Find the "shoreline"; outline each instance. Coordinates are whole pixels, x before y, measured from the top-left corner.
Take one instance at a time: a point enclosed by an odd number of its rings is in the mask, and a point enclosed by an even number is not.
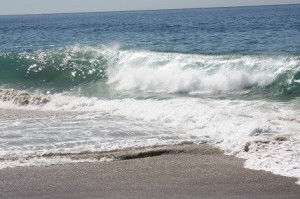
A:
[[[243,167],[245,160],[237,157],[224,155],[223,151],[213,146],[205,144],[194,144],[185,142],[175,145],[131,148],[102,152],[90,152],[58,154],[46,154],[44,158],[60,157],[66,157],[74,160],[79,159],[90,159],[101,160],[101,158],[114,159],[113,161],[56,164],[48,166],[25,166],[0,169],[0,198],[82,198],[200,198],[300,198],[300,186],[296,184],[297,179],[273,174],[269,172],[248,169]],[[83,112],[47,111],[16,109],[0,109],[0,120],[13,120],[26,119],[75,117]]]
[[[243,167],[244,160],[231,156],[224,155],[221,150],[211,146],[202,144],[204,145],[183,145],[158,147],[155,151],[165,151],[165,153],[155,153],[155,155],[137,156],[116,161],[89,163],[75,163],[59,165],[9,168],[0,170],[0,193],[1,198],[90,198],[208,198],[299,198],[300,192],[300,186],[296,184],[297,178],[290,178],[272,174],[270,172],[251,170]]]

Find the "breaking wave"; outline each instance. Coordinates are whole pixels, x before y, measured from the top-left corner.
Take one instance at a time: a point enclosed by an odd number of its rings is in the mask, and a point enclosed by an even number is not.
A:
[[[40,50],[32,52],[25,52],[16,54],[10,53],[4,53],[0,54],[0,83],[2,86],[26,89],[33,88],[42,88],[51,89],[57,92],[68,90],[75,87],[79,87],[84,84],[92,84],[100,81],[108,85],[117,90],[124,90],[152,92],[179,93],[187,93],[220,92],[224,93],[231,92],[244,92],[258,94],[300,96],[300,57],[293,55],[214,55],[188,54],[126,50],[110,47],[86,47],[85,46],[74,46],[50,50]]]

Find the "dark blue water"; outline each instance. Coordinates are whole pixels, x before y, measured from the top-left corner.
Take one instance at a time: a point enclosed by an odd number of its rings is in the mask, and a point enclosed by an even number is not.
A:
[[[177,10],[149,11],[120,12],[100,13],[68,14],[40,15],[14,16],[0,16],[0,48],[2,52],[6,52],[25,51],[58,47],[77,44],[88,45],[108,44],[116,42],[126,49],[144,49],[156,51],[171,52],[200,53],[212,54],[245,53],[285,53],[300,54],[300,5],[288,5],[283,6],[244,7],[230,8],[197,9]]]

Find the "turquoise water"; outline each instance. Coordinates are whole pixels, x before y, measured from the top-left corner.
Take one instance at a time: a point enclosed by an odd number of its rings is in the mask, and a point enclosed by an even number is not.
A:
[[[284,6],[271,6],[201,9],[67,14],[13,16],[0,16],[0,108],[38,111],[80,111],[80,115],[72,114],[63,118],[25,118],[9,120],[0,117],[0,167],[59,164],[77,161],[99,161],[88,159],[72,159],[58,154],[99,152],[137,147],[184,143],[207,143],[221,148],[225,153],[245,158],[247,167],[255,169],[264,169],[278,174],[300,178],[300,13],[300,5],[288,5]],[[284,137],[286,141],[278,141],[277,136]],[[59,155],[49,159],[49,153]]]

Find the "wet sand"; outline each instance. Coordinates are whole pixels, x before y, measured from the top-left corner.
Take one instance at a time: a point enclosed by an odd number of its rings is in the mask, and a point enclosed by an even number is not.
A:
[[[43,111],[35,110],[15,109],[1,109],[0,107],[0,120],[9,120],[28,119],[48,118],[58,118],[69,117],[73,117],[77,115],[82,114],[82,112],[75,112],[68,111],[70,112],[64,111]]]
[[[243,160],[230,156],[223,155],[221,151],[207,145],[184,145],[180,146],[164,147],[168,153],[154,153],[152,157],[137,156],[123,160],[109,162],[89,163],[81,163],[49,166],[47,167],[22,167],[0,170],[0,198],[42,198],[61,198],[65,199],[94,198],[190,198],[278,198],[293,198],[298,199],[300,196],[300,186],[295,183],[297,179],[278,176],[262,171],[256,171],[243,168]]]

